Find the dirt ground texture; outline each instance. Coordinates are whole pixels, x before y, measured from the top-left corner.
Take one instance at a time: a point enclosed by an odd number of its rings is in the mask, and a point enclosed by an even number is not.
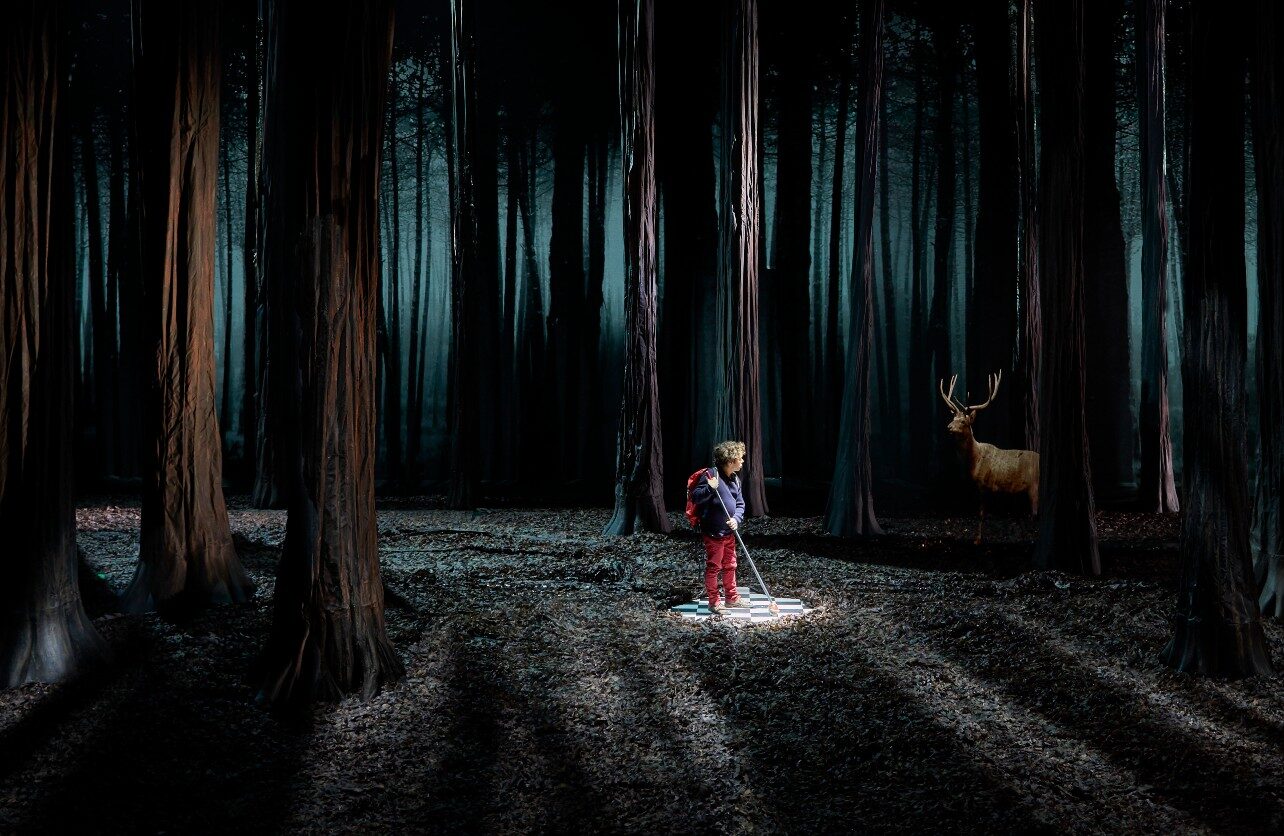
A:
[[[381,503],[379,522],[389,632],[406,665],[407,676],[369,700],[318,706],[307,723],[285,724],[255,706],[247,671],[265,636],[284,511],[256,511],[233,498],[230,519],[244,562],[260,589],[254,604],[215,609],[185,624],[112,613],[104,590],[87,590],[88,609],[115,652],[115,663],[79,683],[0,691],[0,832],[833,832],[1280,832],[1284,827],[1284,698],[1279,677],[1230,682],[1179,676],[1158,663],[1175,595],[1177,518],[1101,513],[1105,576],[1093,579],[1027,569],[1035,527],[1025,519],[990,519],[985,544],[972,545],[973,517],[883,519],[888,537],[868,544],[823,536],[817,518],[766,518],[746,523],[745,539],[774,592],[817,608],[801,619],[762,625],[683,621],[666,610],[698,593],[702,569],[698,543],[671,515],[679,536],[602,537],[608,509],[451,511]],[[139,510],[114,499],[81,504],[78,540],[90,565],[116,591],[126,586],[136,559]],[[1273,658],[1284,668],[1284,628],[1265,627]]]

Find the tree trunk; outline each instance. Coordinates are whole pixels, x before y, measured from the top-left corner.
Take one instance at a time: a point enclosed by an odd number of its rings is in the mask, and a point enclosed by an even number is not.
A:
[[[757,517],[768,513],[764,485],[759,378],[758,288],[760,251],[758,153],[759,133],[757,0],[724,0],[723,57],[724,64],[722,129],[720,146],[719,303],[727,381],[723,424],[728,435],[744,442],[747,448],[743,470],[746,517]]]
[[[1284,361],[1284,136],[1279,115],[1284,102],[1284,54],[1277,48],[1284,31],[1284,14],[1275,2],[1257,0],[1253,68],[1253,138],[1257,192],[1257,257],[1259,304],[1257,339],[1257,373],[1260,437],[1254,511],[1254,560],[1262,613],[1277,619],[1284,617],[1284,568],[1281,564],[1284,511]]]
[[[854,264],[859,265],[859,282],[853,284],[847,360],[838,448],[824,526],[830,534],[849,537],[883,534],[873,509],[870,439],[870,370],[871,332],[874,309],[872,236],[876,169],[883,77],[884,0],[872,0],[864,5],[859,59],[862,65],[858,86],[861,98],[857,119],[854,187],[858,196],[855,229]]]
[[[1253,576],[1247,472],[1244,368],[1246,357],[1247,305],[1244,246],[1244,30],[1249,21],[1236,7],[1216,6],[1205,0],[1192,4],[1188,107],[1190,116],[1188,204],[1201,210],[1192,214],[1185,277],[1184,444],[1186,491],[1182,533],[1183,564],[1173,622],[1174,636],[1161,655],[1165,663],[1183,672],[1230,676],[1273,673],[1261,624]]]
[[[1166,304],[1167,263],[1169,238],[1166,207],[1164,98],[1165,76],[1163,56],[1165,0],[1139,0],[1136,19],[1137,90],[1138,94],[1142,246],[1142,364],[1140,422],[1141,458],[1138,502],[1143,511],[1166,513],[1179,511],[1173,469],[1167,378],[1168,368]]]
[[[1011,392],[1012,426],[1024,440],[1025,449],[1041,450],[1039,391],[1042,350],[1042,309],[1039,278],[1038,191],[1031,64],[1032,28],[1031,0],[1019,0],[1019,9],[1016,58],[1016,117],[1018,125],[1019,202],[1020,200],[1017,339],[1016,373]]]
[[[247,167],[245,190],[245,216],[243,243],[243,371],[240,422],[243,439],[242,483],[253,488],[258,447],[259,355],[257,350],[259,325],[258,309],[261,303],[258,266],[259,200],[258,184],[259,180],[260,136],[259,130],[261,57],[259,48],[261,23],[258,13],[258,0],[243,0],[240,7],[248,18],[246,54],[248,84],[246,129]]]
[[[273,428],[276,462],[289,507],[286,534],[277,575],[272,629],[259,666],[260,700],[279,710],[298,710],[316,699],[333,699],[353,691],[369,698],[381,684],[401,676],[402,665],[386,635],[377,545],[374,480],[376,372],[375,330],[379,291],[378,193],[383,122],[393,30],[393,5],[385,0],[352,5],[322,16],[295,0],[270,0],[267,13],[269,45],[264,156],[267,212],[264,241],[269,316],[274,320],[271,352],[282,373],[273,376]],[[297,154],[299,148],[316,149],[316,155]]]
[[[1040,534],[1035,553],[1035,566],[1097,575],[1101,573],[1084,411],[1084,281],[1085,259],[1084,48],[1085,0],[1068,0],[1039,7],[1040,91],[1044,123],[1041,133],[1041,255],[1042,347],[1040,481]]]
[[[671,507],[685,502],[685,477],[704,464],[712,464],[711,451],[717,441],[721,386],[724,373],[717,325],[718,249],[717,193],[713,143],[713,125],[717,107],[718,51],[707,49],[707,34],[720,26],[718,3],[697,4],[667,17],[660,11],[658,41],[671,45],[657,56],[657,170],[663,202],[663,309],[660,352],[661,411],[666,443],[664,469],[671,475],[666,492]]]
[[[383,427],[386,450],[385,468],[389,485],[400,487],[404,457],[402,441],[403,422],[402,417],[403,392],[401,367],[402,355],[401,337],[402,329],[400,263],[400,185],[397,132],[398,125],[397,114],[400,80],[394,63],[389,76],[389,90],[387,138],[391,204],[387,257],[390,263],[388,288],[385,301],[387,350],[384,354],[383,393]]]
[[[904,463],[901,454],[903,433],[901,405],[901,392],[900,349],[896,306],[895,265],[891,242],[890,179],[888,153],[888,111],[886,90],[880,98],[879,133],[880,223],[882,263],[882,298],[884,306],[887,395],[884,406],[885,436],[891,447],[888,453],[898,468]]]
[[[34,681],[52,682],[72,677],[107,656],[107,648],[84,611],[78,581],[73,496],[72,423],[76,357],[73,352],[75,265],[73,159],[64,104],[60,25],[54,5],[23,2],[7,10],[5,28],[0,34],[0,161],[0,352],[0,529],[7,533],[4,551],[5,582],[0,588],[0,689]]]
[[[922,36],[921,30],[916,32],[911,53],[915,58],[914,130],[911,157],[911,300],[909,378],[910,436],[912,471],[915,482],[926,482],[931,454],[936,446],[932,441],[938,410],[932,409],[929,401],[931,372],[926,338],[926,305],[924,257],[926,249],[925,219],[928,204],[926,183],[931,181],[931,176],[923,177],[925,102]]]
[[[956,75],[960,61],[956,21],[947,13],[939,19],[934,30],[938,76],[936,126],[937,187],[935,225],[933,240],[933,284],[927,330],[929,381],[948,379],[955,371],[951,348],[950,325],[951,288],[954,265],[953,246],[955,237],[956,171],[954,125],[954,101],[956,94]],[[951,468],[954,458],[948,434],[935,427],[932,434],[920,442],[928,445],[932,452],[930,472],[939,477],[933,479],[935,491],[953,494],[953,487],[945,484],[946,473],[957,473]]]
[[[407,391],[406,462],[402,470],[403,490],[410,493],[417,489],[422,428],[422,402],[420,398],[422,371],[420,350],[420,308],[422,303],[423,276],[424,198],[424,130],[423,107],[425,91],[423,65],[419,65],[417,77],[415,108],[415,219],[413,244],[414,248],[411,306],[411,321]]]
[[[114,310],[109,314],[106,295],[98,166],[92,104],[85,101],[80,142],[88,242],[87,253],[92,335],[92,362],[91,367],[98,476],[108,475],[115,472],[116,434],[114,391],[111,386],[112,371],[117,363]]]
[[[230,406],[231,402],[232,336],[233,308],[233,264],[234,254],[232,225],[233,219],[229,169],[229,156],[226,143],[222,143],[224,147],[222,169],[225,221],[225,243],[224,322],[224,337],[222,361],[222,379],[220,391],[219,426],[224,433],[228,432],[231,425]]]
[[[481,435],[478,429],[480,386],[474,372],[476,362],[472,354],[485,344],[480,329],[481,264],[477,168],[476,9],[473,0],[451,0],[452,75],[452,110],[450,143],[453,149],[452,192],[452,327],[449,374],[450,406],[449,507],[459,509],[473,507],[477,490]]]
[[[801,17],[788,20],[788,29],[782,34],[777,155],[778,160],[775,244],[775,269],[779,303],[779,334],[781,361],[783,366],[780,433],[782,476],[796,478],[808,475],[811,431],[815,419],[808,408],[810,383],[806,372],[809,356],[809,279],[811,266],[812,120],[812,54],[811,33]]]
[[[664,533],[671,531],[663,500],[663,451],[656,370],[657,264],[657,228],[658,214],[654,140],[655,135],[654,0],[620,0],[618,7],[620,79],[621,153],[624,172],[625,318],[624,382],[617,450],[614,512],[603,533],[618,535],[631,534],[641,530]]]
[[[545,365],[545,323],[540,276],[538,266],[534,212],[536,171],[533,160],[533,138],[530,144],[520,142],[514,151],[519,179],[519,213],[524,231],[523,250],[524,289],[518,338],[519,352],[517,415],[528,414],[527,404],[538,403],[540,385]],[[538,483],[542,475],[539,447],[542,429],[537,421],[525,421],[522,428],[518,478],[528,486]]]
[[[249,600],[254,586],[242,568],[233,545],[222,488],[222,446],[216,412],[213,331],[214,257],[217,246],[216,209],[220,82],[218,7],[211,1],[176,6],[152,0],[136,0],[132,7],[137,150],[133,175],[143,208],[142,228],[143,346],[147,361],[144,391],[144,468],[139,564],[122,603],[127,612],[154,610],[184,613],[212,604]]]
[[[590,177],[588,245],[588,267],[585,312],[586,317],[582,354],[586,362],[580,395],[581,425],[584,429],[580,436],[581,459],[590,488],[605,483],[600,474],[603,469],[587,464],[600,459],[600,451],[606,440],[601,429],[603,413],[598,387],[603,372],[600,352],[601,320],[604,297],[607,204],[606,191],[609,174],[609,148],[605,135],[599,131],[589,143]]]
[[[1116,98],[1114,40],[1115,26],[1123,0],[1099,0],[1085,5],[1084,156],[1085,208],[1084,316],[1087,333],[1112,336],[1086,341],[1086,416],[1096,494],[1116,497],[1134,484],[1134,430],[1130,407],[1130,366],[1127,279],[1119,193],[1115,177]]]
[[[975,230],[974,269],[971,298],[972,314],[968,320],[968,346],[967,368],[971,380],[983,374],[1003,372],[1006,379],[1012,379],[1017,353],[1020,261],[1020,161],[1017,113],[1014,107],[1010,79],[1012,37],[1006,0],[986,0],[974,6],[980,156],[979,201]],[[986,411],[986,439],[1000,447],[1020,447],[1024,441],[1020,409],[1004,404]],[[1021,407],[1022,386],[1011,386],[1006,395],[1015,407]]]
[[[824,295],[825,313],[824,344],[820,381],[826,407],[821,461],[831,461],[836,450],[842,394],[841,338],[839,328],[839,301],[841,297],[840,280],[842,261],[843,202],[846,143],[850,90],[850,63],[845,52],[839,52],[842,65],[839,75],[838,105],[831,189],[831,221],[830,225],[826,291]]]
[[[579,350],[583,340],[581,327],[584,302],[584,171],[586,146],[574,93],[558,95],[553,143],[553,191],[551,209],[552,226],[548,261],[550,298],[547,326],[547,350],[541,414],[544,425],[544,442],[539,448],[545,455],[544,480],[561,484],[579,477],[575,455],[577,444],[575,440],[584,430],[578,424],[579,413],[577,404],[580,382]],[[569,86],[572,79],[562,78],[562,84]]]

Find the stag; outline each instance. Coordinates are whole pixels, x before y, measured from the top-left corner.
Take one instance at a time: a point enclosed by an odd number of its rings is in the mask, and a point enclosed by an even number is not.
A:
[[[947,428],[955,441],[960,458],[980,494],[980,518],[975,543],[981,542],[985,511],[985,497],[991,493],[1026,494],[1029,500],[1031,515],[1038,513],[1039,469],[1039,454],[1028,450],[1006,450],[976,440],[973,433],[973,424],[977,413],[989,406],[996,396],[1001,380],[1001,372],[988,376],[988,399],[982,404],[966,407],[952,398],[958,375],[951,376],[948,394],[941,379],[938,384],[938,391],[954,415]]]

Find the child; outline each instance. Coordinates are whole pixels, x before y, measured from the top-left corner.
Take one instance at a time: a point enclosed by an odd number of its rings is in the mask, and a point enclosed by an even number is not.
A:
[[[745,507],[738,473],[741,469],[746,452],[745,444],[738,441],[724,441],[715,446],[713,451],[716,469],[710,468],[706,473],[706,477],[694,486],[691,493],[692,499],[699,511],[701,534],[706,554],[705,585],[711,612],[722,612],[728,607],[736,608],[749,607],[749,603],[738,598],[735,575],[736,563],[736,541],[734,533],[743,520]],[[718,587],[720,574],[726,602],[726,607],[719,605]]]

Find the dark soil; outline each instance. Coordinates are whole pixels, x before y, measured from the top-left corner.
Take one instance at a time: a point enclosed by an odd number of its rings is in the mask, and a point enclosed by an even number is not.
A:
[[[0,691],[0,832],[435,832],[458,831],[797,832],[1279,832],[1284,826],[1284,697],[1277,677],[1231,682],[1176,675],[1158,662],[1174,597],[1176,518],[1103,512],[1100,521],[1106,577],[1090,579],[1027,569],[1034,529],[1025,519],[991,519],[984,545],[973,546],[974,518],[886,519],[887,539],[859,545],[823,536],[814,517],[750,520],[744,531],[757,563],[778,595],[801,598],[817,609],[805,618],[769,626],[683,622],[666,611],[697,593],[702,563],[692,536],[602,537],[608,510],[421,511],[402,501],[379,512],[390,635],[405,660],[407,677],[370,700],[319,706],[305,724],[285,724],[256,707],[246,672],[265,635],[284,512],[255,511],[233,501],[232,526],[261,596],[251,605],[216,609],[186,624],[110,613],[110,590],[87,591],[91,613],[116,652],[114,664],[80,683]],[[98,502],[80,508],[79,541],[90,567],[119,591],[134,571],[139,510]],[[1284,664],[1284,629],[1266,626],[1273,658]]]

